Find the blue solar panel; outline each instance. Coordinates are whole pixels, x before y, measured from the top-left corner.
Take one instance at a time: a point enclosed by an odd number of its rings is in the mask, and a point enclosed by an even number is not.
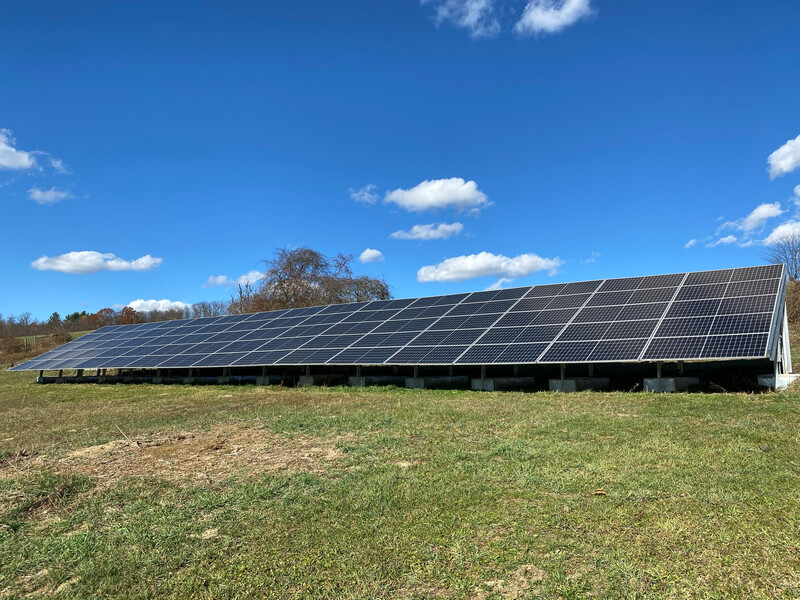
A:
[[[769,344],[774,337],[786,281],[781,264],[735,269],[555,284],[431,297],[368,302],[146,324],[105,327],[18,366],[12,370],[118,368],[158,368],[329,364],[333,365],[510,364],[659,360],[699,360],[769,357]]]

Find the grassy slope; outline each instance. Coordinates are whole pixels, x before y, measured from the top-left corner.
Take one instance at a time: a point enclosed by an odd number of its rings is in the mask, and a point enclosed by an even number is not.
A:
[[[499,394],[368,389],[286,390],[278,388],[34,385],[32,375],[1,372],[0,383],[0,451],[11,457],[23,448],[40,456],[0,468],[0,597],[60,591],[61,596],[315,598],[416,597],[491,598],[534,595],[547,598],[792,597],[800,597],[798,417],[798,395]],[[273,439],[332,440],[342,457],[315,471],[280,471],[253,476],[232,469],[226,478],[200,484],[197,479],[170,483],[158,477],[165,464],[155,461],[145,477],[106,480],[63,472],[61,460],[72,450],[117,439],[213,429],[226,422],[243,430],[262,425]]]

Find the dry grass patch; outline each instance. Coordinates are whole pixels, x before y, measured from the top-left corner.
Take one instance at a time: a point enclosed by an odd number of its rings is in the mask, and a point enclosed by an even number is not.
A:
[[[533,564],[520,565],[507,579],[492,580],[484,582],[482,589],[477,589],[472,596],[473,600],[486,600],[490,598],[515,599],[527,598],[536,592],[537,585],[547,578],[547,572]]]
[[[154,477],[176,483],[217,482],[234,475],[256,475],[268,473],[323,472],[345,455],[336,446],[353,436],[339,436],[325,439],[308,435],[286,436],[270,432],[259,425],[246,427],[227,424],[203,431],[194,431],[178,434],[162,434],[127,437],[102,444],[74,450],[59,458],[29,457],[22,456],[15,460],[6,460],[0,469],[0,477],[17,475],[23,467],[27,471],[49,468],[60,474],[75,474],[93,477],[102,486],[111,486],[126,478],[137,477]]]

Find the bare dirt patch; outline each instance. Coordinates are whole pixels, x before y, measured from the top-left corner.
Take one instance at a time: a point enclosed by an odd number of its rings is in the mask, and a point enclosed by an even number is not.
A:
[[[49,467],[58,472],[87,475],[96,478],[100,485],[112,485],[120,479],[130,477],[154,477],[174,482],[215,482],[237,474],[254,475],[266,473],[321,472],[344,456],[335,444],[348,438],[344,436],[325,439],[307,436],[288,437],[272,433],[259,426],[224,425],[205,431],[196,431],[179,434],[130,437],[72,451],[60,459],[50,460],[39,457],[29,463],[28,468]]]
[[[531,593],[535,591],[537,584],[547,578],[547,572],[535,565],[529,564],[519,566],[508,579],[491,580],[484,582],[483,589],[476,589],[472,597],[475,600],[484,600],[492,596],[507,599],[516,599],[529,597]]]

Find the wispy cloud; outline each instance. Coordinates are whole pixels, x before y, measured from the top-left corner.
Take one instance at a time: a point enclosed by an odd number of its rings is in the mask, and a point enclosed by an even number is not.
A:
[[[735,243],[738,241],[736,236],[732,235],[730,235],[720,238],[715,241],[707,243],[705,247],[715,247],[721,245],[730,245]]]
[[[524,35],[550,34],[559,32],[594,13],[590,0],[528,0],[520,17],[516,17],[519,13],[515,3],[502,0],[421,0],[422,5],[434,5],[434,20],[438,26],[444,23],[466,30],[472,38],[485,38],[498,36],[505,27],[500,15],[510,16],[516,20],[513,28],[516,33]]]
[[[765,203],[761,204],[751,211],[747,216],[735,221],[728,221],[724,223],[719,227],[718,231],[722,231],[726,229],[733,229],[741,231],[747,236],[760,229],[764,226],[767,220],[777,217],[785,212],[781,207],[780,201],[773,203]]]
[[[376,249],[367,248],[359,255],[359,261],[362,263],[369,263],[383,261],[385,258],[382,252]]]
[[[425,241],[439,239],[446,239],[454,235],[458,235],[462,232],[464,227],[462,223],[455,222],[450,224],[446,223],[433,224],[422,224],[414,225],[409,231],[400,230],[393,232],[390,237],[395,239],[410,240],[423,240]]]
[[[132,308],[137,312],[144,312],[178,310],[185,310],[191,308],[192,305],[181,301],[173,301],[166,299],[157,300],[153,299],[146,300],[144,299],[136,299],[125,305]]]
[[[513,283],[514,279],[512,278],[508,278],[502,277],[496,281],[485,288],[485,291],[491,291],[503,289],[512,283]]]
[[[28,190],[28,198],[41,205],[53,204],[72,197],[71,193],[65,190],[54,187],[52,187],[48,190],[39,189],[35,186]]]
[[[377,186],[373,184],[368,184],[359,189],[349,188],[349,194],[353,200],[366,204],[374,204],[378,201],[379,197],[377,193]]]
[[[693,248],[696,244],[697,240],[693,238],[684,244],[684,248],[687,249]]]
[[[431,265],[420,268],[417,274],[418,281],[422,282],[445,281],[461,281],[478,277],[493,275],[509,278],[515,278],[541,271],[546,271],[552,275],[564,264],[560,258],[543,258],[535,254],[529,253],[511,257],[485,252],[475,254],[449,258],[436,265]]]
[[[520,19],[514,27],[515,31],[522,34],[550,34],[559,32],[594,13],[589,0],[531,0],[526,6]]]
[[[105,270],[112,271],[144,271],[156,268],[163,262],[162,258],[153,257],[149,254],[132,261],[124,260],[111,253],[102,253],[94,251],[75,251],[52,257],[44,255],[31,263],[32,268],[39,270],[48,270],[74,274],[84,274],[93,273]]]
[[[800,134],[797,138],[789,140],[779,148],[770,154],[767,160],[768,164],[770,177],[773,179],[788,173],[800,167]]]
[[[582,264],[589,264],[597,262],[597,260],[600,256],[600,253],[596,251],[593,251],[590,256],[589,258],[579,261]]]
[[[422,4],[436,4],[434,21],[439,25],[447,22],[459,28],[466,29],[472,37],[476,38],[496,36],[500,31],[501,27],[494,10],[494,0],[422,0]]]
[[[209,276],[202,287],[206,288],[216,286],[250,285],[256,283],[262,279],[266,275],[262,272],[257,270],[252,270],[234,279],[225,275]]]
[[[385,202],[395,204],[407,211],[414,212],[434,211],[444,209],[453,209],[461,212],[465,211],[476,212],[490,204],[485,193],[479,190],[476,181],[466,181],[462,178],[448,178],[435,180],[425,180],[411,189],[398,189],[388,192],[385,197]]]
[[[62,159],[52,158],[52,156],[49,160],[52,168],[59,174],[67,174],[72,173]]]

